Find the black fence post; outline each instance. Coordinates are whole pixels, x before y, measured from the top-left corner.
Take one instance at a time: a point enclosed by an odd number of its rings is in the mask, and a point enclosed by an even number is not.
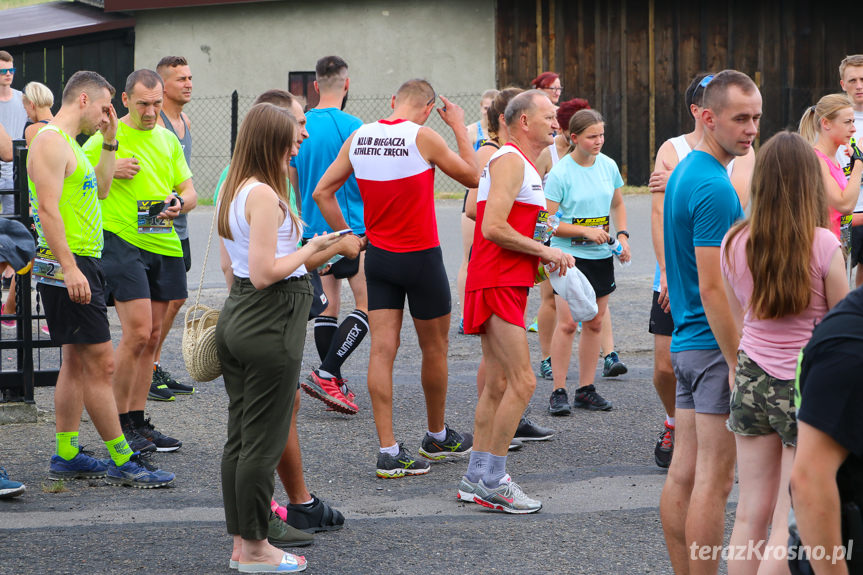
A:
[[[238,129],[238,98],[239,100],[238,92],[234,90],[231,96],[231,125],[230,148],[230,156],[232,157],[237,137]]]
[[[0,353],[5,354],[5,350],[15,350],[16,366],[14,370],[0,370],[0,402],[17,402],[34,403],[34,386],[55,386],[59,369],[42,369],[41,350],[60,347],[49,339],[34,339],[32,320],[44,321],[44,316],[39,313],[39,297],[37,293],[37,307],[35,315],[31,298],[31,274],[14,275],[16,284],[16,310],[14,314],[4,315],[3,319],[16,321],[15,339],[0,338]],[[14,194],[15,213],[0,216],[19,221],[29,228],[32,221],[29,211],[30,200],[26,165],[27,159],[27,150],[25,141],[16,139],[13,143],[13,189],[0,191],[1,195]],[[37,349],[39,354],[39,364],[37,367],[34,355]]]
[[[18,365],[21,373],[24,389],[24,401],[28,403],[34,403],[34,386],[35,382],[34,369],[32,323],[31,280],[31,274],[15,275],[16,281],[16,303],[18,319],[16,323],[18,338],[22,341],[22,345],[17,349]],[[15,147],[15,164],[16,168],[14,177],[15,199],[15,218],[29,228],[31,218],[29,214],[29,188],[27,174],[27,161],[28,151],[25,140],[19,140],[14,143]]]

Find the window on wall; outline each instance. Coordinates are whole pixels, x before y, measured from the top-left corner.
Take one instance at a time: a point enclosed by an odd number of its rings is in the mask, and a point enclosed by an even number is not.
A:
[[[319,101],[319,94],[314,90],[315,75],[315,71],[307,72],[302,71],[300,72],[289,72],[288,85],[288,89],[294,96],[301,96],[305,98],[307,102],[306,110],[315,107]]]

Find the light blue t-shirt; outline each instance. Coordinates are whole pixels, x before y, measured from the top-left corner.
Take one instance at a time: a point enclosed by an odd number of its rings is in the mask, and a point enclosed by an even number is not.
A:
[[[306,111],[308,138],[304,140],[296,157],[291,160],[291,165],[297,169],[300,195],[302,199],[302,218],[306,224],[303,234],[305,238],[310,238],[317,234],[334,231],[328,226],[312,196],[315,188],[326,171],[338,155],[343,143],[363,124],[360,119],[335,108],[325,108]],[[363,203],[355,176],[351,175],[345,183],[336,193],[336,197],[347,225],[357,234],[365,234]]]
[[[592,166],[588,167],[581,166],[568,154],[555,164],[549,173],[545,188],[546,199],[559,203],[559,210],[563,212],[561,222],[593,227],[601,227],[609,232],[609,214],[614,191],[624,184],[616,163],[600,152]],[[598,244],[586,238],[554,237],[550,245],[561,249],[577,258],[596,260],[609,258],[613,255],[608,244]]]
[[[718,349],[718,344],[709,326],[700,295],[695,247],[720,247],[723,237],[735,222],[745,217],[741,204],[724,166],[710,154],[697,150],[692,152],[676,167],[668,181],[664,201],[664,242],[668,290],[674,327],[671,345],[671,352]]]

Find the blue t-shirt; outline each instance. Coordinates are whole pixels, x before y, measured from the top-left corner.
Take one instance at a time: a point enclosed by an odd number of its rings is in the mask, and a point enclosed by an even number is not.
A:
[[[614,191],[624,183],[616,163],[608,157],[600,153],[591,167],[581,166],[568,154],[555,164],[549,173],[545,188],[546,199],[559,203],[559,210],[563,212],[561,222],[593,227],[601,227],[609,232],[609,214]],[[596,260],[609,258],[613,255],[608,244],[598,244],[585,238],[558,237],[554,236],[550,245],[559,248],[577,258]]]
[[[300,147],[299,154],[291,160],[291,165],[297,169],[302,206],[302,218],[306,225],[303,234],[305,238],[310,238],[317,234],[334,231],[328,226],[312,196],[315,188],[326,171],[338,155],[343,143],[363,124],[360,119],[335,108],[325,108],[306,111],[308,137]],[[352,174],[335,195],[348,226],[357,234],[365,233],[363,204],[356,178]]]
[[[745,216],[725,167],[710,154],[700,151],[693,151],[676,167],[668,181],[664,201],[664,243],[668,289],[675,328],[672,337],[671,352],[718,349],[718,344],[709,326],[700,295],[695,247],[720,247],[723,237],[734,223]]]

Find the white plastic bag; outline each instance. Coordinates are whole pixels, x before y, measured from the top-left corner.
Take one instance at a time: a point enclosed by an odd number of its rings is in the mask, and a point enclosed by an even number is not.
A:
[[[568,269],[565,276],[560,276],[558,271],[549,271],[547,266],[546,271],[555,292],[567,301],[573,320],[577,322],[591,321],[598,313],[595,291],[584,274],[574,267]]]

